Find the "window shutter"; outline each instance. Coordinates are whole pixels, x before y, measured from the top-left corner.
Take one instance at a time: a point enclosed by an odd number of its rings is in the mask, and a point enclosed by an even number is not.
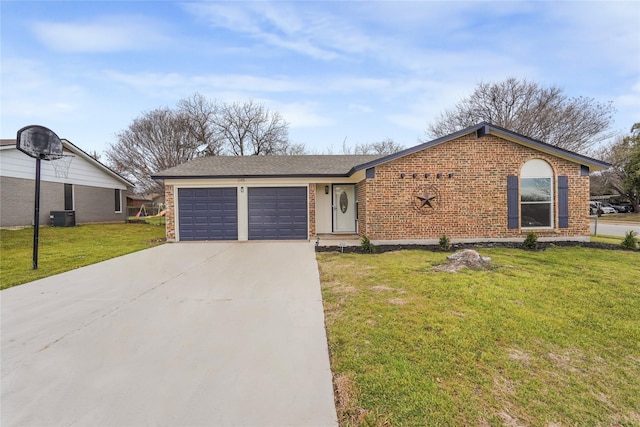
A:
[[[518,210],[519,206],[518,189],[518,176],[512,175],[507,176],[507,197],[508,219],[508,229],[517,229],[519,226],[519,219]]]
[[[559,228],[568,228],[569,226],[568,221],[569,217],[568,196],[568,176],[562,175],[558,177],[558,214]]]

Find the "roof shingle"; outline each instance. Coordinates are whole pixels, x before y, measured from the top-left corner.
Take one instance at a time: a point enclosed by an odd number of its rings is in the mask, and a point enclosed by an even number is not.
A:
[[[280,177],[331,176],[347,176],[354,167],[383,157],[382,155],[296,155],[292,156],[210,156],[196,159],[180,165],[155,173],[153,178],[170,178],[175,177],[179,178],[196,177],[200,178],[211,177],[263,177],[267,176]]]

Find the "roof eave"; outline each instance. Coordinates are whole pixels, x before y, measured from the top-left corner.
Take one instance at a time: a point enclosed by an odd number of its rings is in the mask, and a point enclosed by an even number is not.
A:
[[[575,163],[589,167],[589,171],[598,171],[606,169],[612,166],[611,164],[570,151],[514,133],[498,126],[485,124],[482,129],[478,129],[479,137],[487,134],[491,134],[502,138],[537,150]]]
[[[335,178],[342,178],[349,177],[351,173],[347,173],[343,174],[258,174],[254,174],[250,175],[246,174],[218,175],[152,175],[151,178],[155,180],[178,179],[232,179],[255,178]]]
[[[466,128],[446,136],[427,142],[373,161],[361,164],[356,166],[350,171],[350,175],[360,170],[368,169],[417,152],[452,140],[471,133],[476,133],[476,138],[481,138],[486,135],[491,134],[516,143],[583,165],[588,166],[590,171],[597,171],[609,168],[611,164],[541,142],[490,124],[486,122],[485,122]]]
[[[469,127],[453,133],[418,145],[398,152],[354,167],[350,172],[351,174],[364,169],[368,169],[388,162],[423,150],[449,141],[476,131],[485,123]]]
[[[131,182],[114,171],[110,168],[91,156],[83,150],[68,140],[63,138],[61,140],[64,146],[75,154],[80,156],[85,160],[93,164],[101,169],[105,172],[129,187],[135,187],[135,184]]]

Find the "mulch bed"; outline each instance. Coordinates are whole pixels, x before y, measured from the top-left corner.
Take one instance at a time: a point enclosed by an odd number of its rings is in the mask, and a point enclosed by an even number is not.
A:
[[[522,243],[512,242],[498,242],[494,243],[482,243],[452,244],[450,251],[442,251],[438,245],[412,245],[408,244],[388,245],[375,245],[375,253],[381,253],[402,250],[422,250],[436,252],[453,252],[463,249],[494,248],[510,248],[526,250]],[[584,247],[609,250],[619,250],[632,251],[617,244],[612,244],[593,242],[557,241],[559,242],[538,242],[538,250],[544,250],[551,247]],[[339,246],[316,246],[316,252],[332,252],[355,253],[364,253],[360,246],[347,246],[343,248]]]

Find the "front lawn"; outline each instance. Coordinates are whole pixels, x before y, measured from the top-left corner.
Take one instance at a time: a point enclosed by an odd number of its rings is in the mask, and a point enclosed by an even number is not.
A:
[[[337,405],[341,425],[449,426],[458,425],[529,425],[534,426],[567,425],[640,425],[640,253],[557,246],[538,252],[502,248],[478,249],[481,254],[492,258],[492,268],[482,271],[463,270],[457,273],[435,272],[432,267],[446,260],[447,253],[412,250],[369,255],[330,253],[318,254]]]
[[[591,235],[590,238],[590,242],[598,243],[602,243],[614,245],[618,246],[622,244],[624,237],[620,236],[604,235],[601,234],[597,235]]]
[[[32,270],[33,236],[33,227],[17,230],[0,229],[0,289],[3,289],[126,254],[157,245],[164,241],[165,227],[146,224],[123,224],[101,224],[81,225],[74,227],[41,227],[39,231],[39,243],[38,270]]]

